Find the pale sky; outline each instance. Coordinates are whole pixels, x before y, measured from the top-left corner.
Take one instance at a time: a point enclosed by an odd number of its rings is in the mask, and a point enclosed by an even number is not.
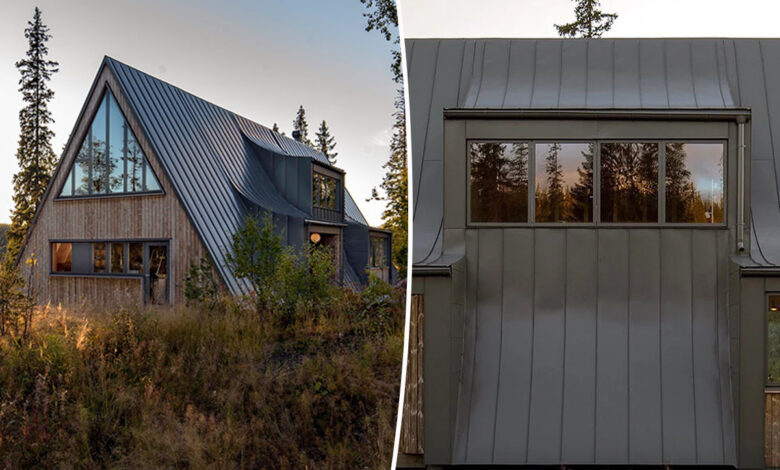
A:
[[[214,103],[269,127],[275,122],[290,136],[293,119],[300,103],[306,108],[312,140],[321,120],[325,119],[337,141],[338,166],[347,171],[347,186],[371,225],[380,225],[384,203],[365,201],[383,177],[382,164],[388,159],[396,84],[392,82],[390,46],[377,32],[365,32],[364,6],[357,0],[300,0],[295,2],[279,0],[80,0],[76,1],[48,0],[2,0],[0,19],[0,223],[9,221],[12,208],[12,176],[16,171],[16,153],[19,130],[18,113],[22,105],[15,62],[23,57],[28,46],[23,31],[37,4],[53,37],[49,42],[50,58],[61,64],[50,85],[56,93],[50,107],[55,120],[53,148],[59,156],[70,133],[104,55],[108,55]]]
[[[613,27],[604,37],[779,37],[780,33],[777,23],[780,13],[780,0],[601,0],[602,11],[620,14]],[[554,26],[574,20],[573,1],[569,0],[400,0],[402,28],[405,38],[445,37],[558,37]]]

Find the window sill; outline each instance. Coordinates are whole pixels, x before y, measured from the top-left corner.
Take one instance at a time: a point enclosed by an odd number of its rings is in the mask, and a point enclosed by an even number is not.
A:
[[[471,222],[466,224],[466,228],[556,228],[560,229],[577,228],[604,229],[694,229],[723,230],[727,229],[727,224],[685,223],[659,223],[655,222],[643,223],[535,223],[516,223],[494,222]]]
[[[94,278],[109,279],[136,279],[141,280],[144,276],[141,274],[122,274],[92,273],[76,273],[54,272],[50,272],[49,275],[55,277],[73,277],[71,278],[80,277]]]

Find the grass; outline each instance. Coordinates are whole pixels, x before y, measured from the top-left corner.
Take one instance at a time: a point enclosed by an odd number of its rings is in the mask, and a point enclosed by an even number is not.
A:
[[[292,324],[282,325],[272,318],[261,318],[252,305],[224,297],[212,308],[200,307],[140,311],[129,307],[115,311],[78,313],[48,308],[36,315],[31,339],[0,338],[0,468],[151,468],[386,469],[390,466],[402,355],[402,295],[398,291],[378,303],[376,298],[345,292],[319,311],[300,313]]]

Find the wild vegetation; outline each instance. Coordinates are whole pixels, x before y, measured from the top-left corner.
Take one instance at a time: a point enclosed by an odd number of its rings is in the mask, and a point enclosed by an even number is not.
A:
[[[403,345],[403,292],[374,277],[362,293],[342,288],[329,281],[333,268],[325,269],[324,251],[302,256],[281,247],[270,257],[245,256],[239,248],[230,263],[256,282],[267,282],[272,288],[239,299],[217,292],[207,260],[194,261],[187,284],[188,307],[155,310],[129,306],[100,311],[83,306],[70,310],[48,307],[37,310],[26,336],[13,329],[0,338],[0,468],[254,468],[285,469],[388,468],[391,461]],[[262,249],[279,242],[272,225],[250,218],[233,242]],[[311,279],[300,279],[306,271]]]

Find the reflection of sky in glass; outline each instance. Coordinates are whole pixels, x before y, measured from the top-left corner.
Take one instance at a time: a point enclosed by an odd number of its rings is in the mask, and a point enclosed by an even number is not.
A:
[[[713,196],[715,200],[720,200],[723,196],[723,143],[687,143],[683,145],[686,156],[685,160],[686,164],[686,168],[690,171],[691,179],[697,190],[705,200],[710,200]]]
[[[585,160],[583,152],[587,153],[589,149],[589,144],[585,143],[560,143],[559,162],[561,164],[563,180],[566,187],[570,188],[576,184],[579,180],[579,175],[578,170]],[[535,149],[535,183],[537,189],[547,189],[546,159],[553,144],[554,143],[537,143]]]

